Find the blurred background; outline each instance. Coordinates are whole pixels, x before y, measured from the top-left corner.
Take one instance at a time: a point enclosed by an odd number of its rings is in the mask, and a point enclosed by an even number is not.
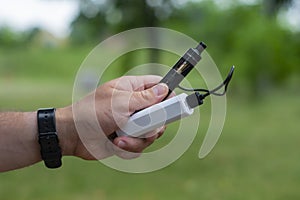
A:
[[[224,77],[231,65],[237,66],[227,97],[228,101],[226,122],[222,135],[214,150],[205,159],[200,160],[197,155],[210,119],[210,107],[209,102],[201,108],[201,127],[193,144],[181,158],[171,165],[161,170],[147,174],[128,174],[116,171],[96,162],[89,162],[74,158],[64,158],[64,166],[57,170],[47,170],[42,163],[23,169],[0,174],[0,199],[73,199],[246,199],[300,199],[300,169],[299,147],[300,139],[300,108],[299,104],[300,94],[300,2],[296,0],[133,0],[9,0],[1,0],[0,13],[0,111],[31,111],[43,107],[62,107],[72,103],[72,88],[76,73],[85,57],[98,43],[115,34],[132,28],[154,26],[169,28],[179,31],[198,41],[205,41],[209,47],[208,52],[216,63]],[[119,67],[111,73],[106,73],[107,80],[120,76],[140,62],[134,52],[121,57],[113,64]],[[167,61],[171,66],[179,58],[150,49],[142,63]],[[166,133],[149,151],[167,144],[175,135],[177,124],[169,126]]]

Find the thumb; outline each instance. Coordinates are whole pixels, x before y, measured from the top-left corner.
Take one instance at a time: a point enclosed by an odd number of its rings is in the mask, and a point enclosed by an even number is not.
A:
[[[129,103],[129,110],[130,112],[134,112],[141,109],[145,108],[162,101],[167,95],[169,90],[167,85],[163,83],[160,83],[146,90],[133,92],[132,96]]]

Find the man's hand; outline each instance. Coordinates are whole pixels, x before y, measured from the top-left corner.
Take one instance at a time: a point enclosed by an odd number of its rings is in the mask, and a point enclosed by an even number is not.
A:
[[[57,130],[64,155],[72,155],[86,159],[102,159],[115,154],[121,157],[126,158],[136,157],[138,154],[128,153],[131,152],[140,153],[162,134],[165,128],[165,126],[150,135],[152,137],[144,138],[135,138],[124,136],[115,138],[112,144],[106,137],[113,133],[125,124],[129,118],[134,112],[150,106],[163,100],[168,93],[168,87],[164,84],[155,85],[162,79],[158,76],[125,76],[106,83],[97,88],[97,90],[92,93],[73,105],[65,108],[57,109],[56,115],[57,121]]]
[[[113,143],[107,139],[107,136],[113,133],[125,124],[129,117],[136,111],[150,106],[163,100],[168,92],[167,86],[163,84],[156,85],[161,79],[161,77],[155,76],[129,76],[116,79],[106,83],[99,87],[92,93],[73,105],[68,107],[57,109],[56,114],[56,126],[60,144],[63,155],[71,155],[90,160],[95,159],[99,160],[113,155],[117,155],[124,158],[132,158],[137,156],[158,137],[163,133],[164,127],[154,132],[151,137],[142,139],[123,136],[115,138]],[[37,112],[9,112],[7,113],[0,113],[0,172],[26,167],[35,163],[41,161],[40,147],[38,141]]]

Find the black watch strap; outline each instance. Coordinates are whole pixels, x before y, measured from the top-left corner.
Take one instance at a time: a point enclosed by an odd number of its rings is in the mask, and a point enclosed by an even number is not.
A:
[[[59,142],[56,130],[55,119],[55,110],[54,108],[51,108],[47,109],[39,109],[37,112],[38,130],[39,136],[38,134],[38,139],[41,149],[41,155],[47,168],[57,168],[61,166],[62,164],[61,157],[62,159],[61,149],[59,145]]]

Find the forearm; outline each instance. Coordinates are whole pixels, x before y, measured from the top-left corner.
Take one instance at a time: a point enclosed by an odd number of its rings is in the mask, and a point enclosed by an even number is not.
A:
[[[40,146],[38,142],[37,116],[36,112],[9,112],[5,113],[0,113],[0,172],[16,169],[28,166],[41,161]],[[72,113],[70,109],[64,108],[66,109],[58,109],[56,112],[56,127],[60,146],[62,150],[62,155],[72,155],[74,151],[73,146],[76,141],[74,125],[72,117]]]
[[[19,168],[27,166],[35,163],[41,160],[38,141],[37,136],[37,127],[36,112],[28,112],[24,113],[18,112],[9,112],[7,113],[0,113],[0,171],[5,171]]]

